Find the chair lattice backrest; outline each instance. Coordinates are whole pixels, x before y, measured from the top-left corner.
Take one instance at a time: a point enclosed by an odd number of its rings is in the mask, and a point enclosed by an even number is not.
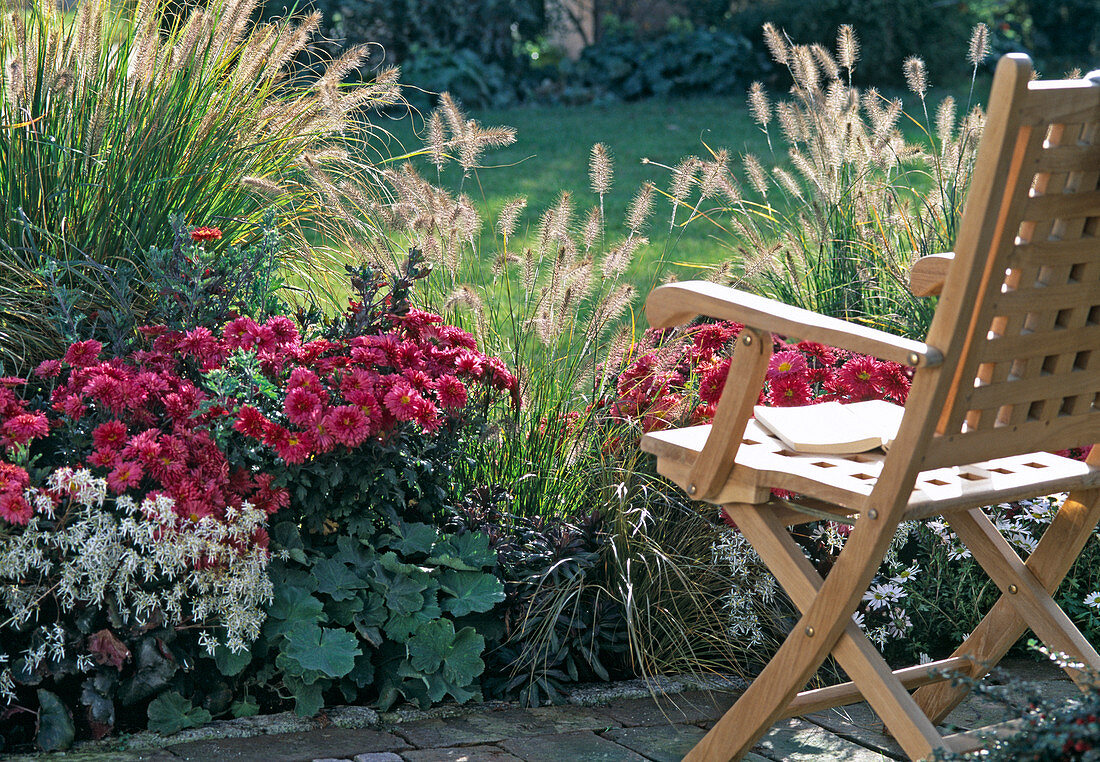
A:
[[[941,308],[929,334],[929,344],[956,347],[945,359],[956,362],[954,378],[922,467],[959,465],[974,460],[1036,450],[1058,450],[1100,441],[1100,73],[1094,79],[1030,82],[1031,66],[1023,57],[1015,61],[1017,78],[1000,82],[1005,92],[994,92],[954,258],[958,279],[948,279]]]

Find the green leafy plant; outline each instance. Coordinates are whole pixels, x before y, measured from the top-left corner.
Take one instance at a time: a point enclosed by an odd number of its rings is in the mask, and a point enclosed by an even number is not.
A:
[[[504,598],[503,586],[493,573],[497,558],[484,534],[446,534],[427,524],[398,522],[385,532],[372,536],[339,535],[334,544],[305,540],[292,523],[284,521],[272,528],[276,542],[289,549],[290,559],[273,567],[277,595],[256,651],[257,661],[274,659],[274,672],[266,662],[257,672],[256,681],[285,689],[300,714],[313,715],[323,706],[326,694],[337,688],[348,702],[362,696],[385,710],[401,697],[426,707],[447,697],[463,702],[479,695],[477,679],[483,672],[485,639],[476,629],[477,615],[487,613]]]
[[[158,298],[145,253],[159,243],[173,213],[187,214],[189,224],[220,225],[227,240],[240,245],[252,237],[265,207],[274,206],[296,240],[291,250],[306,250],[303,229],[340,218],[324,211],[337,202],[332,175],[343,175],[346,187],[369,196],[375,186],[350,153],[360,132],[348,127],[368,108],[396,101],[396,70],[386,69],[368,86],[342,87],[342,80],[364,60],[366,50],[356,47],[318,72],[295,68],[294,62],[320,24],[318,15],[254,25],[248,20],[252,7],[242,0],[195,8],[176,24],[165,24],[166,0],[131,5],[94,0],[63,16],[50,2],[32,2],[26,9],[5,13],[0,24],[0,62],[7,74],[0,83],[0,164],[0,259],[22,285],[7,297],[22,306],[6,330],[35,334],[35,344],[60,341],[32,305],[46,287],[36,270],[51,260],[62,264],[58,277],[81,294],[85,313],[110,305],[105,286],[93,269],[76,276],[65,264],[87,261],[117,269],[127,266],[134,279],[134,305],[141,315]],[[20,347],[5,345],[8,362]]]

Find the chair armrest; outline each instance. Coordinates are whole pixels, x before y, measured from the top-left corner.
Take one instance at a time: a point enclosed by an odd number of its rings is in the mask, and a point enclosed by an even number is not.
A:
[[[647,298],[646,311],[650,326],[661,328],[681,324],[701,315],[744,324],[749,327],[822,343],[912,366],[930,367],[942,363],[942,353],[929,345],[847,321],[825,316],[763,297],[705,281],[685,281],[657,287]]]
[[[913,295],[920,297],[937,295],[941,293],[949,267],[954,258],[954,252],[948,252],[925,256],[919,259],[914,263],[910,271],[909,289]]]

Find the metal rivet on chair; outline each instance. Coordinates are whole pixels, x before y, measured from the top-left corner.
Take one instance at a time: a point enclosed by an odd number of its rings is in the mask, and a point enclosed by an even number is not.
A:
[[[909,365],[914,366],[918,366],[920,362],[920,356],[916,352],[912,352],[908,354],[907,361]]]
[[[868,518],[872,520],[877,519],[878,515],[877,510],[872,508],[867,513]]]
[[[692,495],[696,494],[697,490],[697,486],[693,483],[689,485],[687,490],[690,495]]]
[[[748,346],[753,343],[753,338],[750,334],[743,335],[743,341],[744,345]]]
[[[1008,588],[1008,592],[1013,595],[1017,594],[1018,590],[1018,589],[1017,585],[1013,584],[1011,584]]]
[[[815,635],[815,631],[813,627],[811,626],[810,626],[805,628],[805,633],[807,637],[812,637]]]

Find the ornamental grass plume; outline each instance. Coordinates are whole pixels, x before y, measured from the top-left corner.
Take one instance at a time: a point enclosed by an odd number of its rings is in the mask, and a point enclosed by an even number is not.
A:
[[[8,365],[61,348],[43,308],[45,283],[38,270],[47,259],[57,262],[64,287],[86,292],[86,311],[110,304],[104,273],[127,270],[134,276],[138,311],[152,295],[140,283],[147,275],[143,254],[170,234],[169,215],[181,213],[194,223],[220,226],[225,243],[254,236],[265,207],[274,206],[300,252],[308,251],[304,231],[345,219],[328,212],[338,202],[331,177],[369,197],[378,185],[371,169],[355,158],[366,111],[398,101],[397,69],[385,69],[363,86],[346,86],[342,81],[366,59],[366,47],[355,47],[328,64],[305,68],[297,64],[320,26],[318,13],[252,23],[256,0],[228,0],[192,7],[186,15],[174,15],[169,0],[132,4],[87,0],[72,14],[60,14],[51,0],[33,0],[24,8],[5,11],[0,21],[0,167],[0,264],[10,285],[1,292],[0,361]]]
[[[929,300],[912,297],[907,288],[907,272],[918,257],[951,249],[973,165],[984,116],[977,106],[959,119],[953,98],[944,98],[930,120],[927,102],[930,86],[923,61],[915,56],[905,62],[906,80],[921,102],[922,119],[912,120],[924,130],[921,139],[912,142],[900,129],[904,114],[901,99],[887,99],[873,89],[859,90],[850,81],[859,58],[859,41],[850,25],[839,29],[836,56],[821,45],[796,45],[770,23],[763,32],[774,60],[786,69],[793,81],[790,98],[776,101],[756,82],[749,90],[749,105],[754,121],[766,135],[771,153],[770,168],[757,156],[743,155],[740,178],[716,168],[714,174],[729,186],[720,194],[728,204],[705,203],[704,181],[688,175],[691,157],[672,169],[670,194],[676,207],[690,208],[689,222],[703,216],[727,231],[739,256],[727,280],[785,302],[825,314],[866,323],[904,335],[924,336],[935,305]],[[976,28],[969,59],[973,65],[985,55],[982,30]],[[725,158],[712,151],[712,164]]]

